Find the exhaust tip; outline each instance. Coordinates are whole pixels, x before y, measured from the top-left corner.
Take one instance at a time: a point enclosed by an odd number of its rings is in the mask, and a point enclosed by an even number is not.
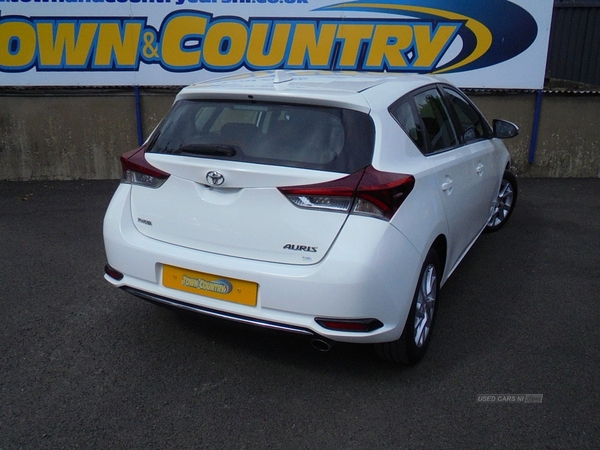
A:
[[[332,341],[328,341],[323,339],[312,339],[311,342],[312,347],[318,351],[322,352],[326,352],[330,350],[333,346],[334,343]]]

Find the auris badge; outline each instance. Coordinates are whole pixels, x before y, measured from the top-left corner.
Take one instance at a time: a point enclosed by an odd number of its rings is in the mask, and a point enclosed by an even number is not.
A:
[[[208,184],[215,186],[219,186],[223,184],[225,180],[224,176],[221,173],[217,171],[211,171],[207,173],[206,178]]]

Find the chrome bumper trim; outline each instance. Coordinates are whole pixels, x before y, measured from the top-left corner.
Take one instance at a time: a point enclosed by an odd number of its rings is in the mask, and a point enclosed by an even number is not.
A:
[[[124,286],[121,289],[146,301],[203,314],[224,319],[235,321],[241,323],[253,325],[274,330],[289,332],[312,336],[316,334],[307,329],[279,323],[261,320],[215,310],[191,304],[178,301],[161,296],[153,294],[133,288]]]

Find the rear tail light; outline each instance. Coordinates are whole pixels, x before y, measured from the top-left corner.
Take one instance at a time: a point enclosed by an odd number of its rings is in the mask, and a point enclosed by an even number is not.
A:
[[[145,147],[141,147],[126,153],[121,156],[122,174],[121,182],[144,186],[152,188],[158,188],[167,180],[170,175],[154,167],[147,162],[144,156],[145,152]]]
[[[343,178],[329,182],[310,185],[278,188],[293,204],[301,208],[341,212],[372,216],[387,220],[391,219],[404,200],[413,189],[415,181],[413,176],[379,171],[371,166]]]
[[[315,318],[316,322],[323,327],[330,330],[348,332],[370,332],[383,327],[383,323],[376,319],[339,319]]]

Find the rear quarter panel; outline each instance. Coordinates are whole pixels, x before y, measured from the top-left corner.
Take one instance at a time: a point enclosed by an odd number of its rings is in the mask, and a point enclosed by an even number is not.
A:
[[[380,104],[374,104],[374,109],[371,114],[376,126],[375,148],[373,166],[379,170],[388,172],[408,174],[415,177],[415,186],[392,219],[391,224],[396,228],[409,240],[421,257],[421,265],[434,241],[441,235],[448,236],[448,226],[444,208],[441,200],[435,172],[430,162],[418,149],[387,110],[387,106],[391,100],[382,100]]]

